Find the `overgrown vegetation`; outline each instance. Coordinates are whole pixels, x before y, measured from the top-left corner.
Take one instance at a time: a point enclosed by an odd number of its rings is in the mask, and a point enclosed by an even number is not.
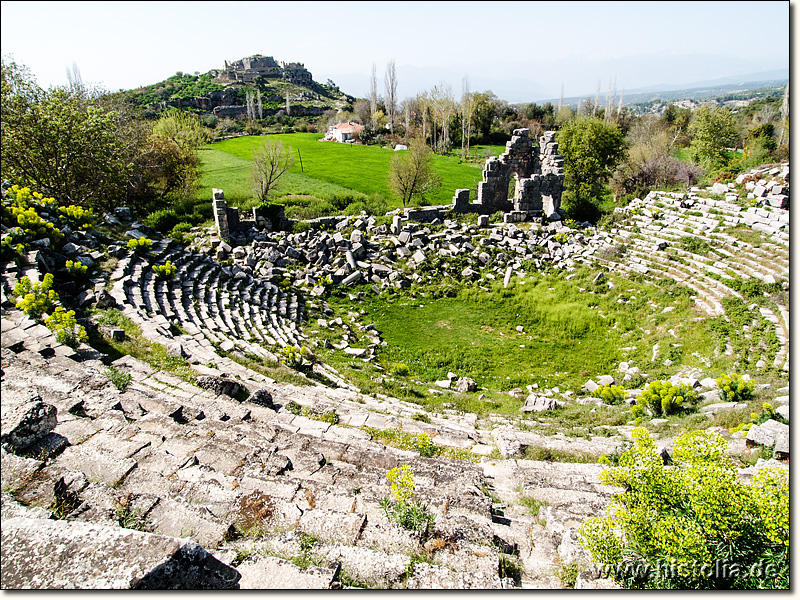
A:
[[[620,457],[619,465],[602,472],[601,481],[627,489],[616,497],[604,517],[588,519],[581,527],[581,535],[595,562],[628,589],[789,589],[789,503],[788,471],[771,468],[762,469],[746,484],[738,477],[735,465],[727,455],[727,443],[716,433],[696,431],[677,438],[673,447],[674,466],[665,466],[650,435],[643,429],[634,429],[634,446]]]
[[[385,498],[381,500],[381,506],[388,520],[395,522],[402,527],[410,530],[419,532],[424,540],[427,533],[434,523],[435,518],[426,505],[418,501],[412,500],[415,494],[415,484],[413,468],[406,463],[387,471],[386,477],[391,484],[392,492],[392,500]]]

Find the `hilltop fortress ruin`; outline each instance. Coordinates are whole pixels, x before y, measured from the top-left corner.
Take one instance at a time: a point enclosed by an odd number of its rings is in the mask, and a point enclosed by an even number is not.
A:
[[[230,62],[225,61],[224,69],[212,72],[217,78],[234,82],[238,81],[247,83],[256,81],[260,77],[284,80],[296,85],[307,87],[313,86],[313,78],[311,73],[306,69],[302,63],[293,62],[277,61],[271,56],[254,55]]]

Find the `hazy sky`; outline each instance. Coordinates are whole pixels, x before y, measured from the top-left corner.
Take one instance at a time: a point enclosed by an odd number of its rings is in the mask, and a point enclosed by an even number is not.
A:
[[[491,90],[511,103],[558,97],[563,83],[565,96],[594,95],[600,80],[603,97],[613,77],[620,91],[662,84],[682,84],[789,67],[789,1],[699,2],[220,2],[1,2],[1,54],[29,67],[42,87],[65,84],[67,69],[76,64],[85,82],[101,84],[111,91],[159,82],[177,71],[204,72],[253,53],[304,63],[316,81],[334,80],[349,95],[367,96],[372,63],[376,64],[381,94],[386,63],[392,59],[396,62],[399,98],[408,97],[443,81],[460,97],[463,77],[468,76],[471,91]]]

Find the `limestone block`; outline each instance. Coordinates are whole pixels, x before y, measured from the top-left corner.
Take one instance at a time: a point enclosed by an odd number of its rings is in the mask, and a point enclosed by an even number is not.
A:
[[[468,377],[458,377],[456,384],[456,390],[461,393],[476,392],[478,388],[477,383],[472,379]]]
[[[358,513],[344,513],[323,509],[312,509],[303,513],[299,520],[298,526],[301,531],[311,534],[328,543],[342,543],[348,545],[355,545],[366,523],[366,516]]]
[[[775,441],[774,452],[773,456],[777,459],[788,459],[790,450],[789,435],[788,431],[783,431],[776,434]]]
[[[771,419],[760,425],[754,425],[750,427],[746,439],[747,445],[750,447],[758,445],[759,446],[772,447],[776,442],[776,438],[780,435],[786,435],[788,438],[789,430],[789,426]]]
[[[241,575],[236,570],[213,557],[204,548],[192,541],[92,523],[17,517],[2,521],[2,588],[7,589],[230,589],[236,588]]]
[[[711,186],[709,191],[713,194],[723,194],[728,193],[729,189],[725,183],[717,182]]]
[[[541,412],[556,409],[560,407],[562,403],[551,397],[541,396],[534,394],[530,394],[527,399],[521,410],[523,412]]]
[[[273,398],[269,390],[265,389],[259,389],[254,392],[249,396],[248,400],[256,404],[270,408],[274,408]]]
[[[408,580],[406,585],[408,589],[501,589],[501,583],[498,574],[484,571],[472,572],[456,572],[444,566],[421,562],[415,564],[413,575]]]
[[[412,558],[406,554],[394,553],[389,554],[373,550],[369,548],[341,546],[335,546],[328,550],[325,559],[328,564],[339,562],[343,570],[350,574],[357,580],[366,584],[369,589],[385,589],[404,576]]]
[[[224,394],[234,397],[241,391],[241,384],[233,380],[209,375],[195,378],[195,384],[199,387],[211,391],[217,395]]]
[[[267,556],[257,556],[248,559],[238,566],[238,572],[241,573],[240,589],[256,589],[260,590],[273,589],[287,589],[291,590],[312,589],[329,589],[334,578],[335,570],[317,567],[301,569],[289,561],[275,557]]]
[[[45,436],[57,425],[57,410],[55,406],[45,403],[34,389],[20,390],[8,389],[5,385],[2,394],[2,407],[0,411],[0,442],[5,450],[12,452],[18,452],[30,446]]]
[[[0,449],[0,476],[2,479],[2,490],[9,490],[13,489],[30,476],[42,468],[45,462],[29,458],[20,457]],[[4,514],[3,519],[6,518]]]

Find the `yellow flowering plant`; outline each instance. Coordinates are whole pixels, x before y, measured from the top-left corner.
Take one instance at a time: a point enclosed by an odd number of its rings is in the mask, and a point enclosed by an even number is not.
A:
[[[633,446],[620,457],[619,466],[606,469],[601,475],[601,483],[620,487],[624,490],[614,497],[602,516],[585,520],[580,531],[582,543],[610,576],[626,588],[647,589],[723,589],[788,588],[789,512],[788,470],[763,467],[748,483],[739,478],[735,463],[729,458],[727,443],[718,433],[695,431],[680,436],[673,444],[673,465],[665,465],[652,438],[643,427],[632,431]]]

